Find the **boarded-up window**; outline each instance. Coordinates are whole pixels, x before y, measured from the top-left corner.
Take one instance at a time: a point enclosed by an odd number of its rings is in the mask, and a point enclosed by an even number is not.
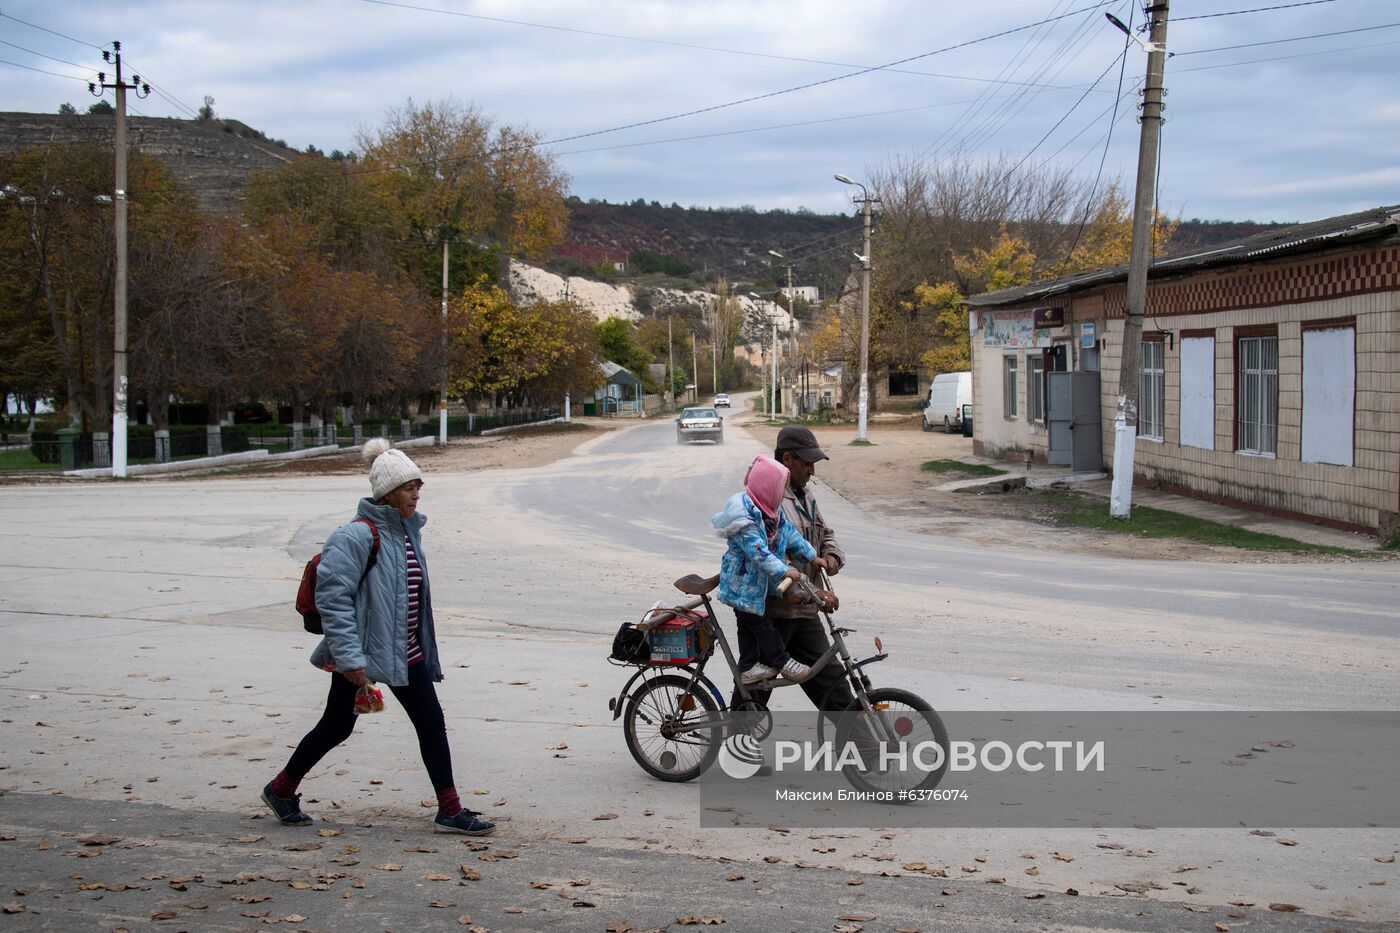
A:
[[[1328,463],[1349,466],[1353,465],[1354,404],[1355,394],[1355,332],[1353,326],[1322,329],[1304,329],[1303,334],[1303,402],[1301,459],[1306,462]]]
[[[1215,398],[1214,387],[1215,365],[1215,337],[1203,336],[1182,338],[1180,359],[1181,371],[1180,428],[1182,445],[1214,450],[1215,425]]]

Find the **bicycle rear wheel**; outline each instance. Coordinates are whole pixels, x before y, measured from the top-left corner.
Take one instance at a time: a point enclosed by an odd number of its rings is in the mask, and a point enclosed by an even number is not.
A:
[[[710,767],[718,755],[723,739],[723,726],[717,703],[702,683],[685,676],[671,674],[655,677],[644,684],[628,699],[623,718],[624,733],[629,751],[640,766],[653,776],[663,781],[682,782],[693,780]]]
[[[836,733],[836,747],[839,752],[850,742],[858,750],[862,764],[850,764],[842,769],[845,777],[857,790],[870,791],[932,790],[940,783],[947,769],[948,734],[941,718],[928,702],[911,692],[895,688],[878,688],[869,691],[867,695],[874,713],[867,713],[857,705],[842,715]],[[920,760],[934,764],[936,755],[929,748],[921,755],[915,751],[921,744],[935,741],[945,754],[937,757],[938,769],[929,770],[919,767]]]

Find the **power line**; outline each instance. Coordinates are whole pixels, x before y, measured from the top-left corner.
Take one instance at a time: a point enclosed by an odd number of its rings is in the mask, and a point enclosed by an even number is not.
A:
[[[1310,6],[1334,2],[1336,0],[1301,0],[1303,1],[1265,7],[1190,16],[1174,18],[1176,23],[1180,22],[1262,12]]]
[[[6,18],[25,26],[35,29],[57,36],[98,51],[102,51],[102,47],[73,37],[65,34],[18,18],[4,12],[0,12],[0,18]]]
[[[49,71],[22,64],[0,59],[0,64],[13,66],[36,72],[43,74],[74,80],[85,83],[89,82],[90,78],[63,74]]]
[[[1174,69],[1174,73],[1185,73],[1262,63],[1266,63],[1352,51],[1394,46],[1400,44],[1400,40],[1393,40],[1385,42],[1320,50],[1289,55],[1222,63],[1213,65]]]
[[[876,70],[893,73],[955,80],[984,81],[990,80],[969,76],[934,73],[883,66],[871,66],[859,64],[705,45],[551,24],[511,19],[424,6],[390,0],[358,0],[367,4],[524,27],[646,44],[796,63],[855,69]]]
[[[811,120],[719,131],[612,145],[559,151],[557,155],[573,155],[642,147],[679,142],[686,142],[763,132],[806,127],[845,121],[903,114],[966,104],[971,101],[953,101],[880,111],[852,114]],[[1016,95],[1004,95],[1009,99]],[[1004,98],[989,98],[996,100]]]
[[[1381,24],[1353,29],[1250,43],[1207,49],[1192,50],[1174,53],[1175,56],[1182,56],[1256,47],[1322,38],[1399,27],[1400,22],[1387,24]]]
[[[551,145],[623,131],[704,114],[831,84],[877,71],[886,70],[894,66],[964,48],[1038,27],[1089,10],[1097,9],[1117,0],[1102,0],[1092,6],[1027,24],[880,65],[861,69],[853,72],[724,103],[666,116],[541,142],[536,145]]]
[[[86,68],[86,66],[73,62],[51,56],[4,40],[0,40],[0,44],[2,44],[38,57],[79,68]]]

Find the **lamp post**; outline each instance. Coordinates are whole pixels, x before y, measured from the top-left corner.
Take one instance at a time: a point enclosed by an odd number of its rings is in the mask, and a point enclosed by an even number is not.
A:
[[[834,179],[844,184],[857,186],[861,189],[862,197],[854,202],[863,205],[864,255],[856,254],[862,265],[860,352],[860,377],[858,399],[858,442],[867,442],[868,401],[869,296],[871,263],[871,204],[879,200],[871,197],[865,186],[841,174],[835,174]]]

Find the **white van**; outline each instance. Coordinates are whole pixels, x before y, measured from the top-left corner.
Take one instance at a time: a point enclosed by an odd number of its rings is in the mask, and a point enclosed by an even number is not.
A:
[[[971,371],[944,373],[935,377],[931,385],[927,399],[923,402],[922,429],[929,432],[941,423],[945,433],[960,433],[962,429],[962,419],[963,405],[973,403]]]

